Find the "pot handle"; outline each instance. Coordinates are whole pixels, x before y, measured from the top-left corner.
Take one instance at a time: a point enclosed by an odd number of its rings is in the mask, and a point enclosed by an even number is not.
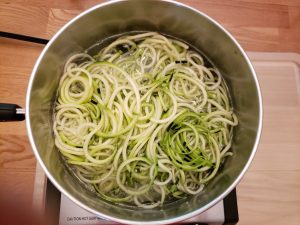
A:
[[[21,121],[25,119],[25,109],[24,109],[19,106],[15,104],[5,103],[0,103],[0,122],[17,121]]]

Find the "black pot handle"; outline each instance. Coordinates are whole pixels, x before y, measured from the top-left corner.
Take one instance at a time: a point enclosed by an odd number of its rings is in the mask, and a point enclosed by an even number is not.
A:
[[[15,104],[4,103],[0,103],[0,122],[17,121],[23,121],[25,118],[25,110],[19,106]]]
[[[4,103],[0,103],[0,122],[15,121],[21,121],[25,119],[25,109],[24,109],[19,106],[15,104]],[[47,44],[49,40],[41,38],[35,37],[19,34],[7,32],[0,31],[0,37],[9,38],[19,40],[36,43],[41,44]]]

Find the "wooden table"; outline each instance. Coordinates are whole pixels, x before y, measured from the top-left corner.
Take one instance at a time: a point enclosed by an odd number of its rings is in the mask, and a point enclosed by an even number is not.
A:
[[[281,116],[271,112],[269,124],[274,123],[274,127],[268,127],[264,130],[261,144],[254,162],[238,187],[238,199],[240,219],[240,224],[284,224],[295,225],[300,223],[300,149],[294,149],[299,138],[300,129],[283,131],[277,136],[270,137],[267,132],[273,129],[281,129],[276,125]],[[292,0],[183,0],[181,1],[206,13],[218,21],[234,35],[246,51],[289,52],[300,52],[300,0]],[[0,0],[0,31],[12,32],[49,39],[65,23],[82,11],[102,1],[90,0]],[[26,205],[30,204],[32,199],[36,161],[32,152],[26,133],[25,122],[0,123],[0,201],[4,202],[4,199]],[[25,96],[28,80],[35,61],[42,50],[42,45],[0,38],[0,101],[15,103],[25,107]],[[272,145],[273,139],[282,138],[286,141],[279,146]],[[293,121],[287,120],[287,123],[299,122],[300,114],[293,117]],[[277,168],[276,162],[283,159],[287,162],[279,163]],[[275,100],[272,106],[280,108]],[[286,116],[283,109],[282,117]],[[286,85],[283,79],[282,85]]]

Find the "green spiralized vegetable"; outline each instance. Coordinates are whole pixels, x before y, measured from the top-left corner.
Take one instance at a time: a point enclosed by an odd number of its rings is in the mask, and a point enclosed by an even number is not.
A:
[[[232,154],[229,150],[232,142],[233,126],[239,124],[231,106],[225,84],[218,70],[204,66],[204,59],[182,42],[165,37],[157,33],[150,32],[129,36],[123,36],[104,48],[94,58],[85,53],[75,54],[66,61],[63,75],[60,81],[54,121],[55,144],[81,181],[92,185],[103,198],[115,202],[130,202],[144,208],[153,208],[173,199],[181,198],[189,194],[193,195],[202,191],[205,184],[215,176],[224,158]]]

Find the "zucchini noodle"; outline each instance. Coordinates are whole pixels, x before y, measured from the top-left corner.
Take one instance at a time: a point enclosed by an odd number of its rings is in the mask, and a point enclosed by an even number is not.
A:
[[[110,44],[93,57],[85,53],[75,54],[68,59],[59,85],[54,117],[54,126],[55,144],[78,178],[83,182],[93,187],[99,196],[109,201],[120,203],[130,203],[143,208],[153,208],[186,196],[198,194],[205,189],[205,184],[215,177],[221,164],[227,156],[233,155],[230,151],[234,126],[239,123],[233,111],[225,83],[217,69],[206,66],[202,57],[182,42],[168,38],[154,32],[121,37]]]

